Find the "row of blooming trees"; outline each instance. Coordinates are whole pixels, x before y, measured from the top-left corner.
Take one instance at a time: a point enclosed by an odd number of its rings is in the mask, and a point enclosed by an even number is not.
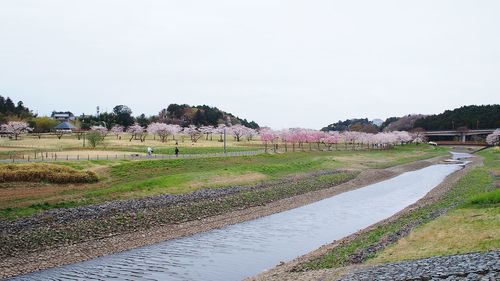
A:
[[[386,148],[407,143],[414,142],[418,143],[422,140],[410,133],[403,131],[387,132],[374,134],[354,131],[339,132],[335,131],[327,132],[296,128],[291,129],[286,129],[279,131],[273,131],[269,129],[262,129],[260,132],[260,137],[265,146],[266,150],[269,144],[275,145],[282,144],[287,152],[290,145],[294,151],[297,148],[304,150],[304,147],[307,145],[310,151],[314,145],[319,150],[323,144],[326,149],[331,150],[333,146],[337,147],[339,143],[343,143],[345,147],[354,149],[358,147],[363,148]]]
[[[130,141],[137,139],[144,141],[148,133],[163,142],[167,141],[171,136],[174,141],[176,135],[182,134],[190,137],[191,142],[196,142],[202,137],[212,140],[214,135],[218,137],[219,141],[223,141],[224,132],[238,142],[244,139],[251,141],[258,134],[267,151],[268,145],[282,144],[287,152],[290,145],[293,151],[297,148],[304,150],[307,145],[310,151],[313,146],[318,150],[323,146],[327,149],[338,148],[338,144],[343,144],[346,148],[385,148],[412,142],[417,144],[425,142],[425,135],[420,132],[393,131],[374,134],[354,131],[339,132],[335,131],[326,132],[314,130],[297,128],[285,129],[278,131],[274,131],[268,128],[263,128],[259,131],[240,125],[226,126],[222,124],[218,126],[205,126],[197,127],[193,125],[183,128],[177,125],[156,122],[150,124],[145,128],[136,123],[126,128],[120,125],[116,125],[109,130],[102,126],[92,126],[89,131],[96,134],[95,138],[102,141],[110,132],[118,139],[125,131],[131,135]],[[19,136],[32,130],[25,121],[11,121],[0,126],[0,132],[11,136],[17,140]],[[486,141],[489,145],[500,145],[500,128],[491,134],[487,136]]]
[[[227,126],[223,124],[216,127],[212,126],[205,126],[197,127],[193,125],[183,128],[179,125],[156,122],[150,124],[146,127],[142,127],[137,123],[125,129],[124,127],[119,125],[114,126],[109,130],[116,136],[117,140],[125,131],[131,135],[130,141],[137,139],[144,141],[146,133],[152,135],[155,140],[157,136],[161,142],[166,142],[171,136],[174,141],[176,135],[182,134],[190,137],[191,142],[196,142],[204,135],[206,140],[213,140],[214,135],[218,136],[219,141],[223,141],[224,130],[227,135],[233,136],[236,141],[240,141],[245,138],[249,141],[253,139],[254,136],[258,134],[257,130],[240,125]],[[90,131],[98,131],[105,136],[106,128],[101,126],[93,126]]]

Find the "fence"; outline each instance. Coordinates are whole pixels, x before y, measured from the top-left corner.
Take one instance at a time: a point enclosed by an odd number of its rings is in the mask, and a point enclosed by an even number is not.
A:
[[[43,162],[72,161],[116,160],[129,160],[152,159],[172,159],[216,157],[241,156],[255,155],[264,153],[263,149],[256,151],[244,151],[238,152],[216,153],[185,154],[174,155],[158,154],[151,155],[132,153],[133,154],[111,155],[89,155],[91,154],[83,155],[66,155],[54,153],[40,153],[40,156],[36,157],[27,156],[23,155],[18,158],[12,157],[9,159],[0,160],[0,163],[10,163]]]

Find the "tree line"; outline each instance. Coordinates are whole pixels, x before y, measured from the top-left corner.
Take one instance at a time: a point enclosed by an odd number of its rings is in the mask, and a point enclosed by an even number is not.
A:
[[[439,130],[468,129],[491,129],[500,127],[500,105],[496,104],[494,105],[478,105],[463,106],[459,108],[451,110],[447,110],[440,114],[432,115],[412,114],[399,117],[388,117],[382,124],[377,125],[366,118],[362,118],[348,119],[344,121],[340,120],[321,129],[323,131],[354,131],[370,133],[397,131],[405,131],[422,130],[426,131]]]
[[[8,121],[14,120],[23,120],[32,118],[33,114],[29,108],[25,107],[22,101],[18,101],[17,104],[9,97],[4,97],[0,95],[0,123],[4,123]]]
[[[167,108],[163,109],[156,115],[148,116],[141,114],[136,117],[132,117],[132,111],[127,105],[118,105],[113,108],[112,112],[108,113],[102,113],[97,116],[83,115],[78,118],[82,129],[89,129],[93,126],[103,126],[110,129],[115,125],[119,125],[125,127],[129,127],[136,123],[142,127],[146,127],[150,124],[155,123],[163,123],[177,125],[183,127],[187,127],[191,125],[198,127],[205,126],[216,126],[220,124],[224,124],[228,126],[233,125],[240,124],[249,128],[258,129],[259,125],[255,122],[237,117],[230,113],[225,112],[215,107],[211,107],[206,105],[192,106],[185,104],[170,104]]]
[[[204,105],[192,106],[185,104],[177,104],[173,103],[166,108],[162,109],[158,114],[149,116],[142,114],[134,117],[131,108],[126,105],[116,105],[111,112],[104,112],[97,115],[87,115],[83,114],[79,116],[72,122],[78,128],[84,130],[88,130],[93,126],[103,126],[110,130],[115,125],[119,125],[127,128],[137,123],[142,127],[146,127],[150,124],[155,123],[164,123],[178,125],[182,127],[186,127],[193,125],[197,127],[206,126],[217,126],[221,124],[228,126],[239,124],[252,129],[258,129],[259,125],[254,121],[248,121],[214,107]],[[43,116],[39,117],[26,107],[22,101],[15,102],[9,97],[4,97],[0,95],[0,124],[4,124],[10,121],[24,121],[28,123],[29,127],[33,128],[33,132],[40,133],[48,132],[54,128],[59,122],[52,118]]]

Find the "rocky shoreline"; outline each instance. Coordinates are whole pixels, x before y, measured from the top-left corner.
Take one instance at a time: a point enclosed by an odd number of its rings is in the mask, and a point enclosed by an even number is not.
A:
[[[165,224],[145,228],[137,228],[125,233],[111,233],[105,237],[94,239],[31,251],[16,252],[15,255],[7,255],[0,262],[0,278],[4,278],[47,268],[81,261],[171,239],[253,219],[301,206],[344,192],[355,189],[396,176],[401,173],[422,168],[439,162],[444,157],[432,158],[434,159],[423,160],[399,166],[381,170],[366,170],[354,179],[342,184],[305,193],[255,206],[245,206],[230,212],[209,216],[203,216],[199,219],[179,223]],[[94,214],[99,221],[103,213],[99,213],[99,207],[94,206],[83,211],[84,215],[93,218]],[[203,193],[199,196],[205,197],[203,201],[213,201],[217,203],[211,192]],[[33,222],[31,218],[21,222],[13,222],[11,226],[20,227]],[[39,225],[44,223],[43,215],[39,216],[33,225]],[[56,221],[64,221],[68,218],[64,215],[55,217]],[[226,190],[220,192],[236,192],[236,188],[232,190]],[[260,189],[258,186],[244,188]],[[45,220],[51,225],[54,220]],[[293,182],[296,178],[286,179]],[[171,200],[168,196],[163,200]],[[115,202],[109,204],[122,204]],[[75,216],[70,213],[69,217]],[[142,202],[137,205],[147,203]]]
[[[339,279],[339,281],[380,280],[413,280],[417,281],[436,280],[500,280],[500,251],[491,251],[484,253],[472,253],[456,255],[436,257],[379,265],[366,267],[354,270]]]

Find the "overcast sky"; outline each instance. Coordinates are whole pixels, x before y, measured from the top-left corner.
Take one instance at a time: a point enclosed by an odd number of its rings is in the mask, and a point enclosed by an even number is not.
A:
[[[132,0],[42,0],[0,0],[0,94],[23,102],[43,116],[54,110],[69,110],[77,114],[93,114],[97,105],[110,111],[117,104],[129,105],[135,114],[155,114],[172,103],[207,104],[274,128],[293,127],[320,128],[332,122],[354,117],[383,118],[413,113],[437,113],[463,105],[500,103],[500,1],[421,0],[417,1],[247,0],[202,0],[196,1]]]

